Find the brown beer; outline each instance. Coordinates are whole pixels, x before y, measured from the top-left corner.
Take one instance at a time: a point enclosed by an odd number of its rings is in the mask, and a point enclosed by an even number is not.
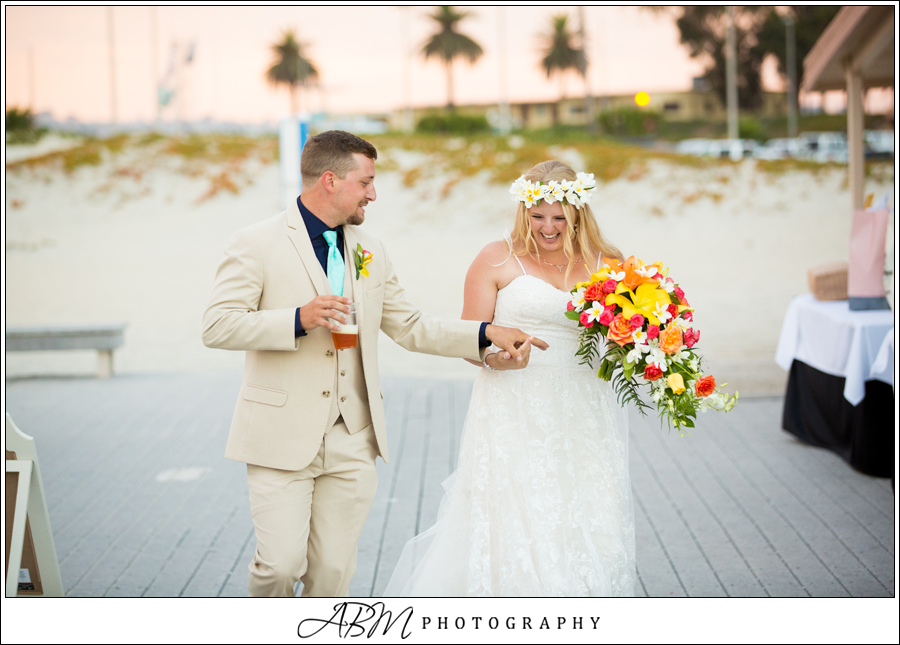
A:
[[[341,350],[346,349],[356,348],[358,343],[358,325],[343,325],[341,332],[336,332],[332,331],[332,336],[335,349]]]

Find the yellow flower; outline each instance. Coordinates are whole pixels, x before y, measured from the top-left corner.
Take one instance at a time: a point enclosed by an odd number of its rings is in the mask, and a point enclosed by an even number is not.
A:
[[[673,373],[668,377],[666,381],[668,385],[672,390],[674,394],[678,395],[685,391],[685,387],[682,375],[679,373]]]
[[[620,282],[615,292],[607,296],[605,304],[618,304],[622,309],[623,316],[628,319],[637,314],[642,315],[649,320],[651,324],[660,325],[660,321],[655,312],[657,303],[667,306],[671,301],[669,295],[663,290],[658,287],[658,283],[650,282],[642,284],[634,291],[625,286],[625,282]],[[631,297],[626,297],[626,293]]]

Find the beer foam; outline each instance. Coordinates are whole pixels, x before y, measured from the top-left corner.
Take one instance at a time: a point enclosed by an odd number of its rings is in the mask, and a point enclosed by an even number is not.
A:
[[[351,324],[347,324],[345,325],[341,325],[341,330],[338,332],[333,333],[347,334],[358,335],[358,324],[349,325]]]

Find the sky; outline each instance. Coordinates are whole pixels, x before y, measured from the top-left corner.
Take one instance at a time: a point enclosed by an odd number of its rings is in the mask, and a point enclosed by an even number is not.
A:
[[[446,104],[446,80],[442,64],[436,60],[425,61],[418,53],[433,29],[427,16],[433,7],[278,6],[274,7],[107,6],[6,6],[5,86],[7,107],[32,105],[35,113],[50,111],[58,120],[109,121],[115,109],[117,122],[151,121],[156,117],[154,77],[166,75],[173,46],[195,45],[193,62],[183,70],[181,101],[174,101],[162,112],[162,118],[204,119],[257,123],[276,121],[290,110],[287,89],[269,86],[263,76],[273,61],[271,47],[287,29],[294,29],[320,73],[321,89],[302,92],[300,109],[345,113],[381,113],[401,108],[408,99],[415,106]],[[585,6],[589,62],[588,82],[593,93],[631,94],[641,91],[653,92],[690,90],[693,77],[703,74],[703,62],[689,58],[672,19],[634,6]],[[573,76],[562,87],[557,79],[548,80],[540,67],[540,33],[549,31],[552,15],[565,12],[577,24],[577,7],[470,7],[459,29],[481,44],[485,55],[473,66],[457,61],[454,68],[455,104],[497,102],[502,91],[501,64],[505,59],[507,96],[512,102],[557,99],[563,90],[570,96],[584,95],[583,81]],[[764,87],[778,91],[784,88],[771,60],[764,67]],[[114,56],[110,56],[110,13]],[[113,78],[115,89],[115,108],[111,102]]]

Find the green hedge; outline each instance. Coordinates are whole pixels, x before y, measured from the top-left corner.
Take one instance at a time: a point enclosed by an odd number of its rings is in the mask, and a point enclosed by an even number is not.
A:
[[[489,131],[490,127],[487,120],[484,116],[472,116],[452,113],[444,115],[431,115],[421,118],[418,122],[416,128],[417,132],[424,133],[451,134],[470,134]]]
[[[636,136],[652,134],[656,134],[663,119],[660,113],[647,110],[640,110],[636,108],[620,108],[603,112],[598,117],[598,122],[606,134],[614,136]]]

